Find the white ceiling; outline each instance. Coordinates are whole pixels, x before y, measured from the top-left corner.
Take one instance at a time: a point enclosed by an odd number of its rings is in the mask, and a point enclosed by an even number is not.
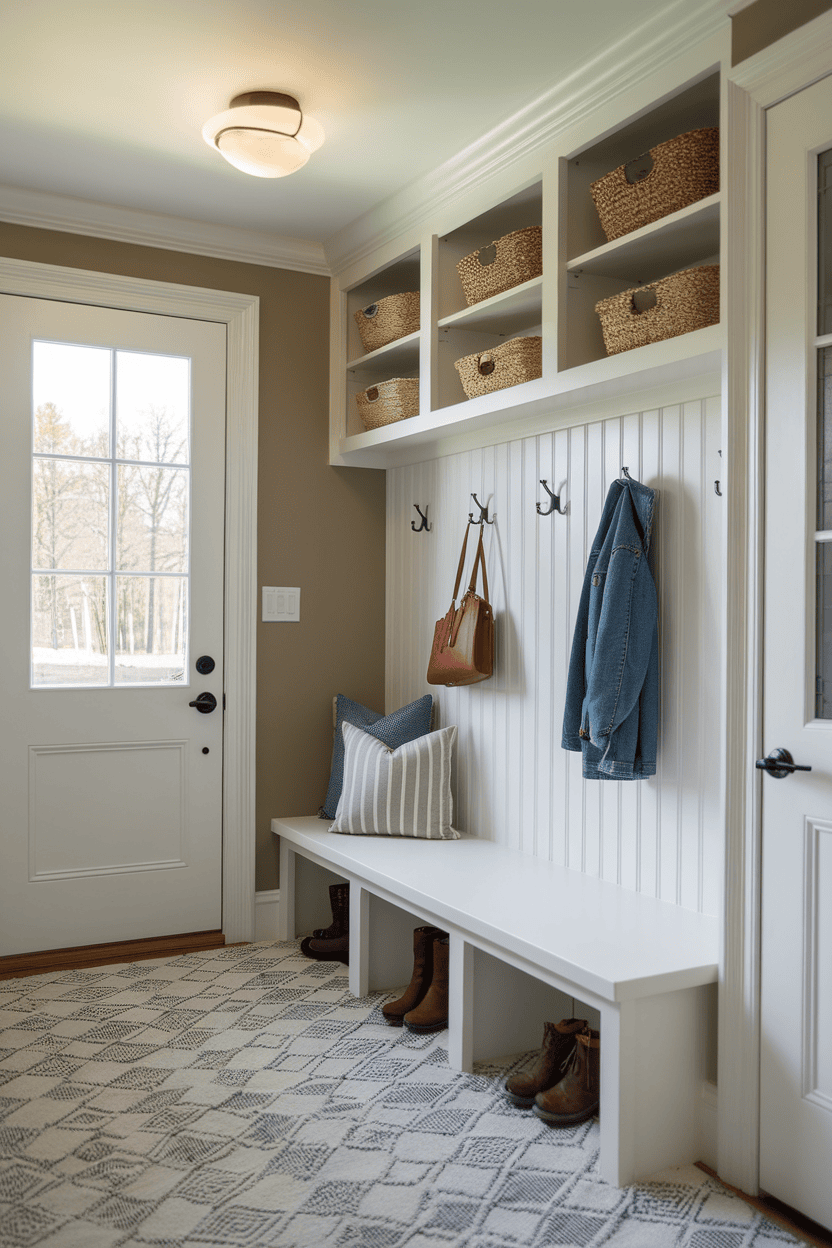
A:
[[[210,0],[3,0],[0,55],[0,184],[307,240],[325,241],[373,205],[467,147],[499,123],[581,71],[593,57],[665,11],[676,15],[689,0],[486,0],[238,0],[233,4]],[[201,138],[201,125],[240,92],[267,88],[289,91],[323,124],[328,139],[304,169],[286,179],[251,178],[229,167]]]

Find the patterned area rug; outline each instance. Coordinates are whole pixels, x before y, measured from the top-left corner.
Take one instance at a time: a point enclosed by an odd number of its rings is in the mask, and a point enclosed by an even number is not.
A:
[[[176,958],[0,982],[0,1245],[4,1248],[132,1248],[139,1245],[280,1248],[527,1248],[607,1245],[611,1248],[776,1248],[800,1242],[693,1167],[667,1172],[652,1182],[617,1191],[598,1179],[598,1122],[558,1131],[507,1102],[500,1087],[506,1074],[529,1059],[521,1055],[462,1076],[448,1069],[445,1033],[422,1037],[385,1025],[379,1009],[387,995],[351,998],[343,966],[308,961],[293,943],[246,946]]]

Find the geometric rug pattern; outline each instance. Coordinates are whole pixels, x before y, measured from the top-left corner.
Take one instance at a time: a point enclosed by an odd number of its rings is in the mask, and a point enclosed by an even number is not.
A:
[[[800,1242],[694,1167],[668,1171],[649,1182],[617,1191],[597,1177],[598,1123],[557,1131],[507,1102],[501,1087],[506,1074],[528,1062],[530,1054],[481,1065],[470,1076],[449,1070],[446,1033],[422,1036],[385,1025],[379,1007],[396,993],[352,998],[343,965],[311,962],[294,941],[228,948],[172,958],[0,981],[0,1247],[5,1248],[248,1248],[636,1248],[780,1248]]]

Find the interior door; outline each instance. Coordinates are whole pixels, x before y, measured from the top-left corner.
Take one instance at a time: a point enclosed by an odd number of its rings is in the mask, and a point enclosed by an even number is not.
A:
[[[0,790],[2,794],[2,870],[0,874],[0,955],[221,928],[221,907],[225,325],[29,298],[0,296],[0,492],[3,535],[0,545],[0,694]]]
[[[832,1229],[832,792],[832,79],[827,78],[768,111],[766,597],[764,751],[787,750],[794,765],[812,770],[791,771],[788,758],[773,759],[763,777],[761,1188]]]

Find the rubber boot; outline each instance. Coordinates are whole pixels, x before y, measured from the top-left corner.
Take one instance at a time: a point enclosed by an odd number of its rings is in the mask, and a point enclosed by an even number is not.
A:
[[[308,957],[321,961],[340,961],[345,965],[349,965],[349,934],[333,938],[318,938],[307,936],[301,941],[301,953]]]
[[[332,922],[327,928],[315,929],[312,933],[312,939],[330,939],[344,936],[349,934],[349,883],[330,885],[329,894],[333,918]]]
[[[568,1127],[584,1121],[594,1115],[599,1109],[600,1083],[600,1037],[598,1031],[587,1028],[584,1032],[578,1035],[572,1058],[562,1079],[553,1088],[536,1094],[533,1112],[543,1120],[553,1126]]]
[[[537,1093],[546,1091],[560,1081],[575,1047],[577,1035],[588,1026],[585,1019],[568,1018],[556,1024],[547,1021],[544,1025],[543,1043],[536,1062],[530,1071],[512,1075],[505,1082],[504,1086],[508,1099],[518,1107],[529,1108],[533,1106]]]
[[[404,1015],[404,1026],[414,1033],[427,1033],[442,1030],[448,1026],[448,989],[449,945],[446,939],[439,936],[433,938],[432,945],[433,969],[429,988],[419,1005]]]
[[[414,963],[411,981],[400,998],[383,1006],[381,1011],[389,1025],[402,1026],[404,1015],[420,1004],[429,989],[433,974],[433,942],[436,937],[443,937],[448,935],[437,928],[429,925],[416,928],[413,933],[413,945]]]

